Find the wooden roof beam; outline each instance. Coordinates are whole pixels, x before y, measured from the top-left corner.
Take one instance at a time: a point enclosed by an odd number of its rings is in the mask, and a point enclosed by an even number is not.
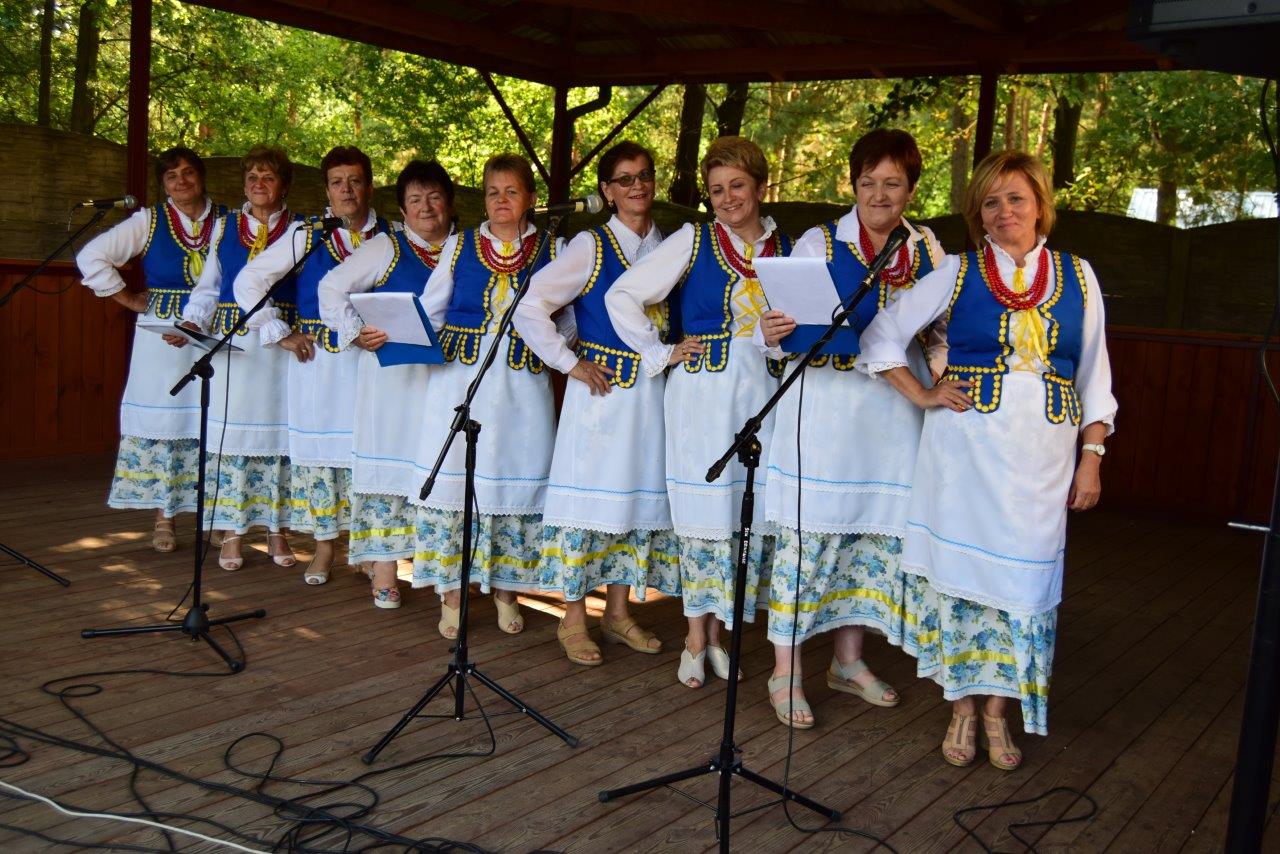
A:
[[[927,5],[969,26],[991,33],[1008,32],[1008,15],[1005,7],[995,0],[925,0]]]
[[[952,47],[961,39],[981,36],[968,28],[949,24],[941,27],[933,17],[866,13],[846,16],[833,16],[820,7],[805,3],[772,2],[768,0],[645,0],[642,7],[647,17],[771,31],[779,29],[842,38],[852,42],[889,45],[902,49],[942,49]],[[570,6],[587,11],[625,15],[635,14],[637,7],[635,0],[526,0],[546,6]]]
[[[1042,8],[1028,25],[1027,32],[1031,46],[1059,42],[1103,23],[1125,18],[1127,13],[1126,7],[1111,0],[1074,0],[1060,5]]]

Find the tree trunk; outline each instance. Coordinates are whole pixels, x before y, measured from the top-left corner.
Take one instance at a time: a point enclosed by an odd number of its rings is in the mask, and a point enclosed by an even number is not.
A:
[[[699,200],[697,176],[697,166],[706,100],[706,89],[702,84],[686,84],[684,93],[675,158],[675,174],[669,189],[669,200],[673,203],[696,208]]]
[[[51,109],[50,105],[52,69],[52,39],[55,8],[55,0],[44,0],[40,29],[38,98],[36,123],[40,126],[47,127],[51,125]]]
[[[100,38],[100,18],[98,4],[92,0],[87,0],[81,8],[78,23],[76,62],[74,72],[74,85],[69,127],[72,132],[91,134],[96,124],[90,81],[96,80]]]
[[[1009,88],[1009,99],[1006,105],[1004,121],[1004,150],[1010,150],[1015,146],[1016,122],[1018,103],[1018,89],[1015,85]]]
[[[750,86],[746,83],[734,83],[727,86],[726,94],[723,100],[716,108],[718,136],[735,136],[740,135]]]
[[[1161,178],[1158,184],[1156,211],[1156,221],[1161,224],[1170,225],[1175,225],[1177,216],[1177,185],[1173,180],[1166,178]]]
[[[1048,138],[1049,120],[1053,106],[1047,98],[1042,104],[1039,118],[1035,156],[1038,160],[1043,157]]]
[[[962,99],[957,98],[953,104],[950,118],[952,143],[951,144],[950,171],[951,182],[950,189],[950,209],[954,214],[962,211],[964,193],[968,179],[970,164],[970,149],[968,133],[969,117],[965,111]]]
[[[1074,166],[1082,104],[1074,104],[1064,95],[1059,95],[1054,113],[1053,156],[1053,186],[1056,190],[1068,187],[1075,182]]]

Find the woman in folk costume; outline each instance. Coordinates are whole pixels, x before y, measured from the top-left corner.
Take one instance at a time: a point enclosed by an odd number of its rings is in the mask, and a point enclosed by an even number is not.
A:
[[[289,478],[287,400],[288,354],[278,348],[259,346],[243,325],[231,342],[244,350],[215,359],[211,393],[206,524],[223,534],[219,565],[226,570],[238,570],[243,564],[240,539],[252,527],[266,527],[268,553],[277,565],[290,568],[296,562],[282,529],[288,520]],[[242,317],[231,286],[242,267],[280,239],[296,220],[284,203],[292,180],[292,163],[280,147],[256,146],[241,159],[246,200],[240,210],[218,217],[213,229],[210,251],[184,314],[187,323],[219,337],[229,332]]]
[[[814,726],[814,717],[801,688],[801,643],[823,632],[835,630],[834,655],[827,674],[827,685],[878,706],[897,706],[899,694],[873,674],[862,659],[864,634],[867,626],[901,645],[906,583],[899,560],[923,415],[889,386],[854,370],[857,349],[819,356],[805,377],[802,396],[796,388],[779,403],[769,462],[766,517],[778,536],[771,578],[769,636],[775,647],[775,669],[768,688],[778,719],[804,729]],[[832,266],[841,299],[850,300],[895,227],[906,224],[910,237],[856,308],[855,330],[863,331],[879,309],[896,301],[943,259],[942,248],[931,231],[902,219],[921,172],[921,155],[913,138],[905,131],[880,129],[859,138],[850,155],[850,175],[857,203],[848,214],[807,231],[797,243],[792,255],[825,258]],[[776,310],[762,315],[761,336],[771,349],[797,329],[795,321]],[[909,367],[921,383],[933,385],[922,346],[914,339],[908,347]],[[937,347],[928,360],[945,367],[945,347]]]
[[[746,468],[734,459],[717,482],[706,483],[706,469],[721,455],[748,417],[754,414],[778,386],[776,376],[752,337],[766,302],[751,264],[752,258],[789,254],[790,241],[777,232],[773,220],[758,213],[766,188],[768,166],[760,147],[741,137],[722,137],[711,144],[700,166],[715,217],[713,223],[687,224],[620,276],[605,297],[612,324],[628,347],[641,355],[641,369],[652,378],[674,365],[667,380],[664,401],[666,479],[674,530],[679,538],[681,589],[689,629],[678,671],[678,680],[692,688],[704,685],[706,659],[720,678],[729,678],[727,653],[719,643],[720,623],[732,624],[737,529]],[[753,620],[758,600],[766,600],[772,536],[755,527],[750,545],[744,619]],[[647,309],[667,301],[684,337],[677,345],[663,344]],[[758,435],[767,456],[773,421],[771,415]],[[764,473],[761,469],[756,488],[763,490]],[[762,501],[757,508],[758,523],[763,523]]]
[[[963,213],[978,250],[946,258],[938,269],[877,315],[863,337],[859,369],[881,375],[925,413],[901,566],[914,576],[908,590],[906,648],[918,658],[918,672],[937,681],[954,709],[941,752],[955,766],[973,762],[980,738],[993,766],[1013,771],[1023,756],[1013,743],[1005,717],[1007,698],[1020,698],[1024,731],[1047,734],[1047,701],[1062,580],[1067,509],[1086,510],[1098,502],[1103,441],[1112,430],[1117,406],[1112,394],[1101,290],[1088,262],[1044,246],[1055,217],[1048,174],[1038,159],[1018,151],[989,154],[977,167],[965,194]],[[927,390],[909,369],[908,344],[921,328],[948,313],[949,360],[944,382]],[[977,722],[978,696],[985,696],[980,727]]]
[[[326,236],[300,224],[242,268],[234,282],[234,295],[242,311],[254,306],[317,240],[323,242],[307,259],[296,281],[297,314],[296,329],[287,324],[278,305],[258,313],[248,320],[250,327],[259,329],[261,346],[281,346],[298,357],[289,363],[288,406],[290,473],[289,528],[313,534],[316,553],[302,576],[307,584],[325,584],[334,558],[334,541],[350,521],[351,440],[355,414],[350,403],[355,391],[358,352],[340,348],[338,332],[321,321],[317,292],[319,281],[364,242],[389,227],[372,209],[372,169],[368,157],[356,147],[341,146],[331,149],[320,162],[329,204],[324,215],[347,218],[351,227],[339,227]]]
[[[477,516],[472,579],[486,592],[493,589],[500,629],[514,635],[524,628],[515,593],[538,589],[544,497],[553,446],[555,417],[549,375],[543,363],[513,329],[498,344],[497,357],[473,401],[472,417],[484,427],[478,439],[476,489]],[[477,228],[450,236],[443,249],[440,264],[431,276],[422,301],[447,361],[429,368],[431,400],[422,429],[417,459],[423,477],[438,457],[455,416],[453,407],[462,401],[527,268],[534,264],[539,233],[525,215],[536,203],[536,186],[528,161],[514,154],[499,154],[486,161],[482,177],[488,219]],[[465,441],[459,435],[452,444],[432,493],[417,508],[413,587],[434,586],[442,599],[441,635],[456,638],[459,620]],[[543,264],[554,252],[544,252],[536,263]]]
[[[139,324],[181,321],[188,299],[199,278],[208,252],[215,219],[220,213],[205,195],[205,167],[200,157],[188,148],[176,147],[160,153],[155,166],[157,180],[166,195],[165,203],[139,210],[123,222],[88,242],[75,258],[87,287],[141,315]],[[167,392],[190,366],[191,358],[173,348],[183,346],[187,340],[178,334],[158,335],[135,326],[128,378],[121,403],[120,423],[121,439],[108,505],[114,508],[144,508],[156,510],[152,543],[157,552],[172,552],[176,547],[174,514],[195,509],[198,460],[199,412],[199,384],[191,384],[176,398]],[[147,291],[130,294],[117,268],[140,255]]]
[[[320,312],[326,327],[337,330],[339,348],[360,348],[355,408],[354,453],[349,564],[362,566],[371,577],[374,606],[394,609],[402,604],[396,582],[397,559],[412,557],[415,510],[406,500],[422,486],[414,465],[426,403],[427,364],[381,365],[377,353],[389,339],[385,331],[364,323],[351,303],[350,294],[372,291],[420,294],[440,258],[443,245],[452,232],[454,184],[439,163],[413,160],[400,172],[395,186],[404,222],[364,242],[347,261],[333,268],[319,283]]]
[[[678,593],[678,549],[672,530],[665,484],[662,404],[664,377],[640,370],[640,355],[628,349],[614,330],[605,307],[605,297],[616,278],[663,240],[650,218],[656,188],[653,155],[642,146],[626,140],[604,152],[596,167],[599,189],[614,213],[606,224],[577,234],[555,260],[534,275],[530,291],[515,312],[516,331],[545,363],[576,380],[567,384],[557,432],[545,505],[542,587],[563,594],[567,608],[556,634],[570,661],[591,667],[603,663],[600,649],[587,633],[585,598],[588,591],[607,584],[606,607],[602,624],[603,639],[649,654],[659,653],[662,641],[636,623],[627,610],[632,587],[642,599],[649,585],[669,594]],[[580,341],[575,353],[562,338],[551,315],[571,304]]]

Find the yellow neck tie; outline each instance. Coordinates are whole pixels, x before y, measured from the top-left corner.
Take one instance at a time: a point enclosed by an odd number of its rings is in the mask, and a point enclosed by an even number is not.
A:
[[[497,273],[497,287],[494,310],[502,310],[505,306],[508,295],[509,295],[511,278],[509,274],[503,273]],[[511,242],[503,240],[501,253],[504,258],[510,258],[515,252],[515,245]]]
[[[740,324],[735,336],[742,337],[749,337],[753,334],[760,315],[769,307],[758,279],[752,276],[743,280],[742,289],[734,301],[737,312],[735,319]],[[754,254],[754,244],[744,242],[742,254],[749,270]]]
[[[1048,365],[1048,341],[1043,317],[1040,313],[1038,306],[1020,313],[1023,317],[1023,322],[1018,325],[1015,344],[1017,351],[1028,359],[1034,355],[1044,364]],[[1012,287],[1015,294],[1024,294],[1027,290],[1024,268],[1019,267],[1015,269]]]
[[[268,229],[266,223],[259,223],[257,227],[255,239],[249,250],[248,259],[252,260],[267,247],[268,233]]]

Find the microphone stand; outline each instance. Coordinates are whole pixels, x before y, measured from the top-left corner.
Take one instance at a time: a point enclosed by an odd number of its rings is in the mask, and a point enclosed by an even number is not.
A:
[[[899,225],[875,259],[851,300],[845,302],[834,312],[830,325],[801,358],[797,366],[756,414],[749,418],[728,449],[708,470],[706,480],[711,483],[718,479],[731,459],[736,456],[746,469],[746,479],[740,507],[739,540],[735,566],[733,620],[735,629],[732,633],[723,729],[718,753],[702,764],[620,788],[601,791],[597,797],[604,802],[708,774],[718,774],[718,795],[715,805],[703,803],[715,812],[720,852],[728,854],[730,847],[730,821],[735,815],[731,810],[730,780],[736,775],[833,821],[841,819],[840,812],[803,796],[780,784],[745,767],[740,757],[741,750],[734,741],[738,681],[735,677],[739,670],[747,567],[755,499],[754,480],[762,451],[758,435],[764,420],[840,327],[846,323],[906,237],[906,229]]]
[[[246,313],[203,355],[197,359],[170,391],[171,396],[177,396],[192,380],[200,379],[200,423],[198,449],[196,532],[193,564],[192,603],[181,622],[169,621],[158,624],[82,630],[81,636],[86,639],[95,637],[180,632],[194,640],[202,640],[226,663],[232,673],[243,671],[245,662],[233,658],[210,634],[211,627],[249,619],[263,618],[267,614],[264,609],[211,620],[208,616],[209,605],[202,600],[202,568],[205,556],[204,540],[205,480],[207,463],[208,423],[210,404],[210,381],[215,372],[211,361],[244,326],[248,319],[262,309],[284,282],[300,270],[312,253],[316,251],[332,228],[326,228],[286,274],[276,281],[253,307]]]
[[[579,741],[481,671],[469,658],[468,637],[469,615],[469,588],[473,561],[472,542],[473,509],[475,496],[476,452],[481,424],[471,417],[471,406],[484,377],[496,358],[497,349],[503,345],[516,308],[528,290],[533,269],[559,228],[564,215],[553,214],[542,234],[532,259],[524,270],[512,301],[501,317],[479,369],[469,385],[463,400],[455,409],[456,414],[439,455],[420,492],[420,498],[425,500],[431,493],[454,440],[460,432],[465,438],[464,493],[460,576],[460,618],[456,642],[449,650],[454,654],[440,678],[362,758],[365,765],[372,764],[380,752],[447,686],[451,686],[454,702],[453,715],[432,715],[464,721],[464,692],[469,689],[467,678],[474,678],[501,698],[573,747],[578,746]]]
[[[0,309],[7,305],[17,293],[26,286],[55,259],[66,249],[72,245],[83,234],[103,219],[109,209],[97,209],[92,217],[66,239],[37,266],[21,279],[0,298]],[[18,562],[43,574],[64,587],[70,586],[71,582],[64,577],[55,573],[41,564],[0,542],[0,551]]]

